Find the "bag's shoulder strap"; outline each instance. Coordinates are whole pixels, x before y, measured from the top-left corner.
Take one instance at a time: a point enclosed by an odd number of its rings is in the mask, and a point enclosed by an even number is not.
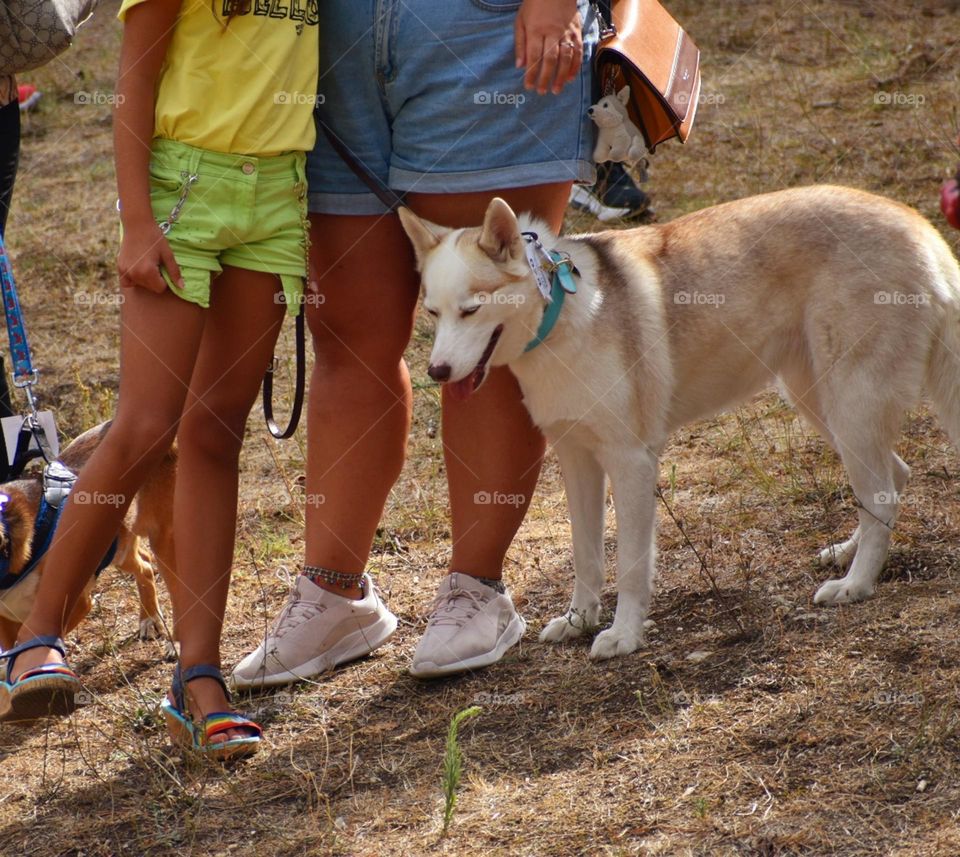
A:
[[[317,122],[332,147],[351,170],[378,198],[388,209],[392,212],[406,205],[404,194],[398,194],[382,181],[352,153],[348,147],[334,131],[326,121],[318,113]]]

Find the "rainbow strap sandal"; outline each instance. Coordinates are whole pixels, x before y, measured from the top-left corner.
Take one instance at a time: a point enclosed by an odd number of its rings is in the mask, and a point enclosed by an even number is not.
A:
[[[243,715],[231,712],[216,712],[209,714],[198,724],[194,723],[189,713],[185,698],[185,685],[194,679],[205,677],[219,681],[229,702],[231,697],[220,670],[211,664],[198,664],[183,670],[178,665],[175,670],[171,689],[175,702],[165,699],[160,706],[172,741],[183,748],[220,761],[225,761],[251,756],[260,749],[262,730],[261,726]],[[211,743],[210,737],[230,730],[241,730],[247,733],[242,737]]]
[[[16,657],[27,650],[42,647],[54,649],[64,656],[65,648],[62,639],[52,636],[38,636],[0,654],[0,660],[7,659],[6,679],[0,682],[0,721],[11,722],[26,722],[49,716],[63,716],[75,710],[77,703],[77,694],[81,688],[80,680],[65,662],[48,664],[26,671],[13,682],[10,678]]]

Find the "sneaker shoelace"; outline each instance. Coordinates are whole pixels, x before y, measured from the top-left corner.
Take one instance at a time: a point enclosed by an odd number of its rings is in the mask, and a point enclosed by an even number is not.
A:
[[[316,602],[304,600],[294,585],[286,603],[277,617],[271,630],[270,637],[281,638],[284,634],[311,619],[326,609],[326,605]]]
[[[450,590],[438,594],[430,606],[430,615],[428,626],[434,626],[453,625],[460,628],[470,619],[484,608],[487,600],[479,598],[475,592],[455,585]]]

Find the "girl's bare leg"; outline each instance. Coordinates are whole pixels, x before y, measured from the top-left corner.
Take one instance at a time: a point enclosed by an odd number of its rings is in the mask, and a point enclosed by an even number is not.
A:
[[[178,434],[179,455],[174,510],[174,526],[178,581],[171,595],[180,641],[180,662],[183,669],[202,663],[220,666],[220,642],[234,553],[237,514],[239,459],[247,418],[260,388],[262,377],[271,359],[286,307],[275,299],[280,287],[277,276],[227,266],[212,286],[211,303]],[[215,680],[203,677],[188,683],[192,714],[196,717],[230,709],[222,689]],[[213,737],[214,741],[234,737],[233,731]]]
[[[68,502],[46,558],[44,572],[32,611],[17,637],[20,643],[42,634],[60,636],[79,596],[119,530],[126,508],[151,470],[168,449],[176,433],[203,330],[204,311],[169,292],[157,294],[138,287],[122,291],[120,385],[117,414],[109,431],[88,462],[73,489],[76,498],[82,494],[92,502]],[[60,661],[60,654],[52,650],[36,647],[16,657],[13,676],[46,663]]]

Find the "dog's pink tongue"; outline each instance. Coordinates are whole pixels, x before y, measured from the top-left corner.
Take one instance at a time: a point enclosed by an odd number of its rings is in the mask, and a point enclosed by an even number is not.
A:
[[[456,382],[451,382],[447,384],[448,390],[455,400],[460,401],[464,401],[471,395],[475,388],[476,372],[473,372],[461,380]]]
[[[475,385],[472,371],[469,375],[461,381],[455,381],[447,386],[451,396],[459,402],[461,402],[471,394]]]

